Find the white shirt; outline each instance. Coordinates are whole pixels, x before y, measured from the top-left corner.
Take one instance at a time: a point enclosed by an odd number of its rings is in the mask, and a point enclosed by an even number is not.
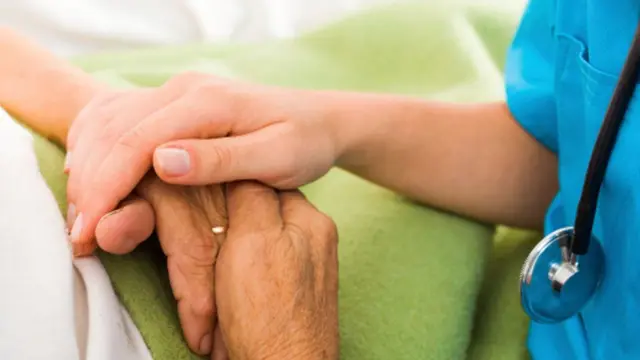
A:
[[[93,257],[73,261],[67,239],[65,224],[54,197],[40,173],[30,134],[11,119],[4,110],[0,109],[0,209],[0,303],[0,358],[4,360],[36,360],[40,359],[65,360],[149,360],[151,356],[140,334],[125,309],[119,302],[105,270],[97,258]]]

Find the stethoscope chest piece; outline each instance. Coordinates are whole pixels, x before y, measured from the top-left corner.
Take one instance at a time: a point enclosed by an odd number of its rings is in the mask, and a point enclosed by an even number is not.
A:
[[[584,255],[575,256],[570,250],[570,246],[574,233],[573,226],[557,230],[543,238],[532,251],[525,262],[520,277],[520,287],[521,299],[524,310],[533,321],[540,323],[555,323],[563,321],[579,313],[593,296],[597,289],[603,276],[605,262],[603,250],[599,242],[594,239],[590,242],[589,251]]]
[[[533,321],[540,323],[555,323],[564,321],[578,314],[594,296],[605,273],[605,257],[601,243],[593,238],[593,228],[598,206],[599,196],[614,147],[628,108],[640,81],[640,22],[637,26],[634,38],[599,131],[586,172],[579,201],[576,207],[576,215],[573,227],[562,228],[548,235],[535,247],[526,260],[520,276],[520,286],[521,300],[523,308]]]

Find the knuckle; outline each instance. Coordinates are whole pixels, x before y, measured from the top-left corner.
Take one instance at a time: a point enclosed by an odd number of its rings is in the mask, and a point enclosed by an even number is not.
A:
[[[213,98],[213,96],[219,96],[219,93],[222,93],[221,89],[216,82],[210,81],[205,82],[201,82],[197,84],[199,85],[193,87],[189,89],[188,95],[192,97],[197,99],[204,98]]]
[[[205,274],[209,272],[211,266],[215,263],[215,259],[217,254],[217,246],[215,246],[215,241],[212,236],[201,235],[193,237],[192,239],[197,239],[197,241],[183,241],[185,246],[182,247],[182,255],[178,264],[186,273],[186,275],[191,275],[193,276]]]
[[[203,79],[196,83],[186,86],[186,85],[179,89],[176,87],[170,91],[179,93],[184,102],[189,104],[189,117],[193,123],[198,123],[203,125],[197,129],[198,133],[194,137],[204,139],[209,138],[226,136],[231,132],[232,120],[236,120],[238,113],[236,103],[234,96],[230,96],[230,89],[234,87],[227,82],[219,81],[215,79]]]
[[[317,234],[319,234],[324,243],[324,245],[329,246],[337,244],[338,238],[338,230],[337,226],[333,220],[327,215],[319,212],[316,221],[318,230]]]
[[[212,121],[216,121],[216,123],[224,122],[229,119],[242,113],[249,102],[244,101],[246,92],[243,87],[237,83],[222,78],[210,77],[205,81],[201,81],[198,85],[191,88],[188,95],[189,96],[200,101],[203,99],[216,99],[216,101],[207,101],[207,107],[209,114],[213,114]]]
[[[143,132],[144,130],[140,126],[136,126],[126,131],[120,135],[117,130],[108,130],[104,131],[105,136],[109,136],[112,138],[118,138],[115,141],[115,145],[123,148],[134,153],[143,152],[147,155],[150,155],[149,144],[146,143],[146,139]],[[112,139],[107,139],[112,141]]]
[[[209,164],[210,169],[206,169],[207,172],[212,173],[216,171],[227,171],[231,169],[233,164],[233,158],[232,153],[230,148],[226,146],[214,146],[208,149],[207,157]],[[199,171],[198,166],[199,165],[195,164],[196,171]],[[255,188],[252,190],[257,191]]]
[[[120,98],[121,94],[112,92],[96,95],[77,115],[70,126],[74,134],[78,131],[82,131],[88,124],[103,124],[108,123],[111,119],[113,111],[112,110],[112,104]]]
[[[96,127],[97,134],[95,134],[95,143],[91,146],[95,146],[96,142],[97,144],[104,143],[113,144],[116,140],[118,138],[119,132],[113,122],[109,120],[104,120],[101,127]]]
[[[93,122],[110,119],[112,114],[117,107],[120,101],[127,95],[123,92],[109,92],[107,93],[99,94],[88,104],[83,108],[78,117],[80,119]]]
[[[198,85],[191,88],[188,95],[197,99],[218,99],[214,102],[209,102],[208,106],[213,106],[217,113],[222,109],[229,108],[229,101],[233,100],[233,96],[230,95],[234,86],[230,83],[213,79],[209,79],[206,81],[201,81]]]
[[[291,222],[287,224],[289,232],[289,235],[296,239],[303,240],[307,241],[311,239],[312,232],[308,227],[302,226],[296,223],[292,222]]]
[[[200,317],[210,317],[214,315],[215,311],[215,307],[214,302],[212,297],[208,295],[202,295],[190,300],[190,306],[192,311],[195,316]]]

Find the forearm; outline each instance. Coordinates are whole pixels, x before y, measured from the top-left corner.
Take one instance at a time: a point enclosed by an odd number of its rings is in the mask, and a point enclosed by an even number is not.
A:
[[[333,118],[337,123],[339,143],[344,144],[338,164],[342,168],[424,203],[485,222],[530,228],[541,228],[546,208],[557,190],[557,161],[555,156],[526,133],[512,117],[504,103],[469,105],[433,103],[415,99],[381,96],[348,95],[337,97]]]
[[[60,144],[64,144],[67,132],[71,122],[88,101],[101,89],[102,85],[80,70],[34,43],[29,39],[14,32],[9,29],[0,27],[0,96],[0,106],[42,135],[46,136]]]

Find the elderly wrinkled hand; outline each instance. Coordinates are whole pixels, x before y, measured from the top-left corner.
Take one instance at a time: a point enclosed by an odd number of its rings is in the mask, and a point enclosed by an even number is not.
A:
[[[110,253],[121,254],[130,252],[141,242],[147,239],[155,228],[161,246],[167,257],[167,265],[172,289],[178,304],[178,311],[184,335],[189,347],[197,353],[204,355],[211,353],[225,353],[224,344],[219,342],[216,349],[212,349],[216,322],[216,314],[214,280],[215,264],[219,249],[225,235],[217,229],[226,227],[226,205],[222,187],[216,185],[192,187],[177,186],[164,183],[150,173],[137,187],[135,191],[115,210],[108,214],[101,220],[96,229],[96,241],[102,249]]]
[[[202,354],[211,353],[212,360],[295,359],[337,359],[339,341],[337,299],[338,288],[337,233],[334,222],[311,205],[299,191],[278,191],[254,182],[229,183],[225,197],[219,186],[183,187],[163,183],[157,177],[149,175],[135,189],[142,198],[131,198],[117,210],[104,217],[98,226],[98,243],[113,252],[130,251],[139,241],[130,242],[123,232],[154,224],[134,222],[145,217],[143,209],[154,208],[158,236],[169,261],[169,272],[186,338],[191,348]],[[228,223],[226,234],[217,234],[210,228]]]
[[[338,358],[338,279],[337,234],[334,222],[311,205],[299,191],[295,190],[281,192],[255,182],[230,183],[227,187],[227,206],[229,218],[229,227],[226,239],[221,249],[216,266],[216,297],[219,325],[230,356],[233,360],[278,359],[332,360]]]

